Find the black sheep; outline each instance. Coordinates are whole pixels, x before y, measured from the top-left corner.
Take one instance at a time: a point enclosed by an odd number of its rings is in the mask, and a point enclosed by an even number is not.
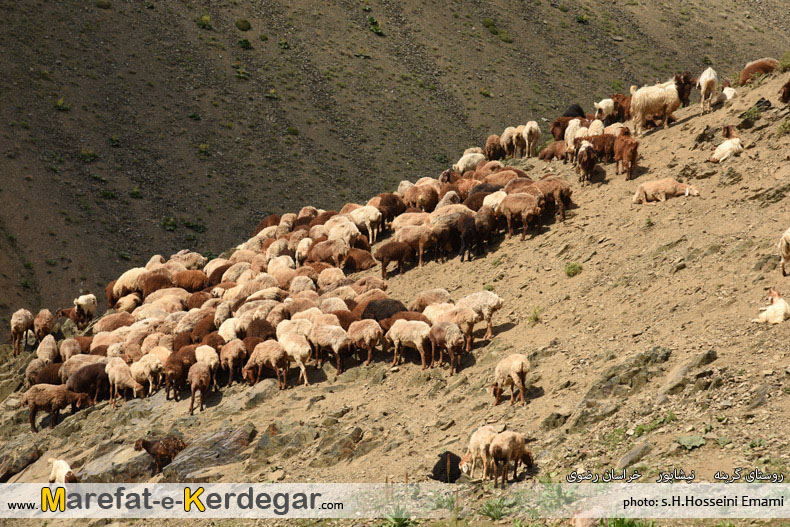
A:
[[[474,217],[470,216],[463,216],[455,223],[460,236],[461,246],[460,253],[462,263],[464,260],[464,255],[466,252],[467,260],[471,260],[472,256],[472,248],[474,247],[477,255],[479,254],[480,248],[480,244],[479,235],[476,226]]]

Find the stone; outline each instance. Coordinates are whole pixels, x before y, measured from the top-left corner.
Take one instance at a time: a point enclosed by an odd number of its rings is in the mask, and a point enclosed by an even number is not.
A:
[[[191,474],[209,467],[225,465],[241,460],[243,451],[250,445],[257,432],[255,426],[251,423],[247,423],[235,428],[225,427],[198,438],[177,455],[171,464],[167,466],[163,472],[168,482],[177,482],[190,481]]]
[[[89,460],[79,471],[80,481],[86,483],[112,483],[120,481],[129,482],[145,481],[151,477],[154,466],[153,458],[145,451],[135,451],[132,445],[120,445],[113,441],[104,444],[97,448],[95,457]]]
[[[250,388],[244,394],[244,408],[248,409],[252,409],[275,396],[280,391],[276,379],[265,379]]]
[[[694,358],[690,364],[691,368],[696,368],[704,366],[709,364],[713,362],[717,359],[717,352],[713,349],[701,353]]]
[[[679,365],[672,370],[664,384],[659,391],[660,394],[675,394],[681,392],[688,381],[687,376],[689,369],[687,365]]]
[[[678,438],[677,443],[687,450],[692,450],[700,447],[706,444],[705,440],[702,436],[698,435],[688,435],[686,436],[682,436]]]
[[[635,446],[619,459],[616,465],[616,470],[620,471],[621,470],[628,467],[642,459],[645,455],[651,451],[652,446],[646,441]]]

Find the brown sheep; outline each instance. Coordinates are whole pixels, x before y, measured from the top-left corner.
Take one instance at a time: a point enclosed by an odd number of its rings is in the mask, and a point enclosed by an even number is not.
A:
[[[426,212],[432,212],[439,200],[437,191],[431,185],[416,185],[409,188],[404,195],[403,200],[407,206],[414,207]]]
[[[62,363],[50,363],[44,365],[35,376],[33,380],[33,384],[45,384],[58,385],[62,384],[59,374]]]
[[[221,347],[220,356],[220,360],[221,368],[228,371],[228,379],[227,386],[231,385],[237,373],[240,373],[247,359],[248,353],[244,341],[236,339]]]
[[[739,79],[739,85],[743,86],[749,82],[755,74],[765,75],[774,71],[779,66],[779,60],[772,58],[763,58],[747,63],[746,65],[740,74]]]
[[[217,330],[213,313],[202,318],[194,327],[190,335],[191,343],[201,342],[205,336]]]
[[[559,140],[553,142],[539,152],[538,159],[548,162],[552,161],[553,159],[564,160],[566,149],[566,144],[564,140]]]
[[[429,335],[432,348],[431,362],[430,367],[433,369],[437,348],[439,352],[439,359],[438,366],[443,365],[443,352],[446,350],[449,356],[450,368],[450,377],[457,371],[460,360],[460,354],[464,349],[464,345],[465,341],[464,336],[460,329],[456,324],[449,322],[439,322],[432,326]]]
[[[517,477],[519,462],[522,462],[529,471],[534,465],[534,460],[532,454],[526,449],[523,435],[519,433],[511,431],[503,431],[494,437],[489,447],[489,452],[495,466],[495,488],[497,484],[497,480],[501,478],[501,486],[503,489],[508,478],[509,463],[513,461],[513,479]]]
[[[401,275],[404,271],[404,266],[406,262],[412,260],[414,256],[414,251],[407,243],[394,241],[390,241],[381,245],[376,251],[374,255],[375,259],[381,263],[382,269],[382,278],[387,279],[387,265],[392,261],[396,261],[398,271]]]
[[[598,160],[597,155],[590,142],[584,141],[581,145],[577,158],[576,172],[579,173],[580,184],[584,185],[589,182]]]
[[[69,390],[63,385],[37,384],[28,389],[22,397],[21,403],[29,408],[30,414],[30,423],[33,433],[37,433],[35,422],[36,413],[40,410],[47,410],[50,414],[50,428],[54,428],[58,421],[59,417],[59,412],[67,406],[72,404],[72,409],[79,408],[92,404],[91,398],[87,394],[81,393],[76,393]]]
[[[373,205],[377,207],[382,215],[382,228],[390,222],[396,217],[404,212],[406,208],[406,204],[404,202],[398,195],[391,193],[382,193],[377,196],[374,199],[378,198],[378,205]],[[370,202],[368,204],[372,205]]]
[[[93,328],[94,335],[103,332],[111,332],[121,327],[130,326],[136,322],[135,318],[129,313],[123,312],[106,315],[97,321]]]
[[[614,157],[616,165],[615,173],[620,175],[621,171],[626,173],[626,180],[631,180],[638,156],[638,150],[639,142],[628,134],[621,134],[616,139],[614,145]]]
[[[211,298],[210,294],[204,291],[191,294],[187,301],[186,305],[186,309],[189,310],[202,307],[203,304]]]
[[[208,278],[204,272],[199,270],[188,270],[175,273],[172,278],[174,286],[181,288],[191,293],[203,290],[208,286]]]
[[[491,194],[491,192],[476,192],[470,195],[464,200],[463,204],[473,211],[478,211],[483,205],[483,201],[485,197]]]
[[[159,290],[173,287],[173,283],[170,277],[165,275],[156,273],[157,274],[149,274],[143,282],[143,298],[147,297],[152,293]]]
[[[559,117],[553,121],[550,127],[550,131],[556,141],[564,141],[565,131],[570,121],[579,117],[563,116]]]
[[[376,266],[376,262],[370,252],[361,249],[351,248],[349,251],[347,259],[345,263],[345,269],[349,272],[357,272],[366,270]]]
[[[116,283],[116,280],[112,280],[114,281],[109,282],[105,289],[106,298],[107,300],[107,304],[108,308],[116,303],[118,299],[114,294],[114,287]]]
[[[604,160],[607,162],[614,162],[614,146],[616,137],[611,134],[601,134],[599,135],[590,136],[586,138],[592,145],[597,155],[599,160]]]
[[[780,91],[780,98],[781,102],[786,103],[790,103],[790,78],[783,86]]]
[[[242,370],[242,376],[251,385],[257,384],[260,380],[264,365],[275,372],[278,382],[279,389],[282,390],[286,388],[289,359],[287,354],[281,345],[275,340],[269,340],[256,345],[247,363]]]
[[[314,218],[310,221],[309,226],[310,227],[317,225],[323,225],[332,217],[338,214],[338,212],[333,210],[325,211],[319,214]]]
[[[419,312],[415,311],[399,311],[391,316],[380,321],[379,324],[384,332],[388,331],[397,320],[418,321],[424,322],[430,325],[430,321],[426,316]]]
[[[140,439],[135,442],[134,447],[134,451],[140,451],[144,449],[154,460],[154,475],[162,471],[163,467],[169,464],[178,453],[185,449],[187,445],[180,438],[173,436],[168,436],[162,439],[150,441],[145,439]]]
[[[188,372],[190,367],[197,362],[195,355],[195,351],[196,346],[186,346],[180,350],[171,354],[164,363],[164,373],[166,381],[166,400],[169,400],[170,392],[172,386],[174,393],[174,400],[179,400],[179,393],[187,379]]]
[[[256,235],[268,227],[278,225],[280,222],[280,216],[276,214],[271,214],[263,218],[256,228],[253,235]]]
[[[614,111],[613,116],[615,122],[625,122],[631,118],[630,112],[631,96],[627,96],[622,94],[612,94],[611,97],[614,103]]]
[[[497,160],[505,158],[505,151],[500,142],[500,136],[493,134],[488,136],[484,147],[483,152],[487,160]]]
[[[565,209],[571,205],[571,199],[572,191],[569,184],[562,179],[551,174],[547,174],[540,180],[534,182],[534,187],[541,191],[546,198],[547,204],[553,202],[557,214],[562,222],[565,220]]]
[[[525,239],[527,229],[530,221],[539,218],[541,211],[536,198],[530,194],[521,193],[508,195],[500,205],[500,212],[505,218],[507,222],[509,237],[513,237],[513,218],[518,217],[522,220],[523,226],[521,241]]]
[[[475,225],[478,233],[481,250],[490,242],[491,236],[494,232],[496,228],[496,216],[492,208],[488,206],[483,206],[475,213]]]
[[[195,396],[196,392],[200,391],[200,411],[202,412],[204,408],[204,401],[206,392],[208,392],[211,381],[211,369],[205,362],[197,362],[189,368],[188,375],[188,380],[191,390],[191,398],[189,414],[193,415]]]
[[[54,325],[55,319],[52,313],[47,309],[43,309],[34,317],[33,326],[36,342],[40,342],[43,338],[52,333]]]
[[[503,187],[510,181],[519,177],[519,176],[515,171],[511,170],[502,170],[500,171],[494,172],[486,176],[484,181],[491,185]]]
[[[333,264],[338,268],[343,269],[350,247],[341,239],[334,240],[327,240],[316,243],[308,250],[307,258],[308,262],[321,262]]]

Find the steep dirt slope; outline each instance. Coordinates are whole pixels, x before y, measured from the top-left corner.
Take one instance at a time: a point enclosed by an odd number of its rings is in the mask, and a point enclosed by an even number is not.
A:
[[[537,176],[548,169],[571,181],[575,206],[564,223],[549,223],[530,240],[498,240],[489,253],[470,262],[431,262],[388,280],[390,295],[409,302],[420,289],[445,286],[457,298],[485,287],[503,296],[506,305],[496,317],[495,336],[489,343],[478,339],[473,353],[464,357],[462,372],[449,378],[446,369],[419,370],[416,354],[407,354],[407,363],[393,371],[380,352],[371,367],[354,366],[336,380],[333,365],[311,374],[312,385],[276,393],[269,379],[253,389],[237,385],[212,397],[205,412],[187,417],[188,401],[164,403],[161,391],[151,399],[130,401],[114,412],[103,403],[35,436],[40,459],[12,478],[12,482],[38,480],[46,476],[46,458],[54,454],[71,460],[83,477],[147,480],[131,444],[143,431],[182,433],[189,443],[212,445],[217,461],[189,459],[165,471],[165,479],[204,478],[213,481],[382,481],[385,477],[423,479],[443,449],[461,454],[473,429],[486,422],[527,433],[539,467],[535,477],[559,480],[572,468],[597,470],[618,465],[625,454],[644,443],[646,455],[630,465],[650,479],[666,468],[694,469],[699,479],[710,481],[715,470],[738,466],[787,472],[788,433],[785,416],[790,406],[788,323],[771,327],[752,324],[769,286],[790,295],[788,283],[778,272],[775,242],[786,227],[786,195],[790,190],[790,133],[780,134],[780,124],[790,119],[787,105],[778,105],[777,92],[790,73],[768,79],[754,90],[742,89],[734,103],[701,117],[697,106],[677,112],[678,122],[667,130],[656,130],[641,139],[638,177],[632,182],[614,174],[614,165],[602,165],[591,186],[581,187],[569,165],[527,161],[519,163]],[[533,366],[527,407],[493,406],[488,389],[496,361],[513,352],[528,353]],[[722,125],[741,123],[740,115],[763,97],[774,103],[743,135],[745,153],[720,165],[705,163]],[[641,182],[670,176],[695,184],[701,197],[675,198],[659,204],[633,205],[630,197]],[[0,433],[8,445],[4,453],[19,457],[31,447],[25,411],[18,409],[18,393],[5,399]],[[477,486],[469,499],[472,510],[496,493],[488,484]],[[569,263],[581,264],[582,272],[570,278],[564,272]],[[228,440],[238,457],[226,456],[226,444],[216,439]],[[716,130],[716,138],[705,139],[705,128]],[[110,471],[109,458],[119,465]],[[530,485],[532,477],[515,485]]]
[[[544,2],[351,2],[144,2],[113,0],[105,10],[92,2],[0,3],[8,20],[0,37],[5,52],[0,59],[2,182],[0,217],[2,260],[0,316],[8,317],[13,306],[67,305],[77,289],[95,291],[125,268],[155,253],[169,254],[185,246],[217,253],[245,237],[263,214],[292,209],[306,202],[328,209],[391,187],[402,178],[437,174],[468,145],[481,143],[487,134],[530,118],[551,119],[573,100],[590,109],[593,100],[686,69],[695,73],[710,61],[728,78],[754,56],[780,55],[790,36],[780,0],[714,6],[707,2]],[[368,16],[376,19],[384,35],[373,34]],[[234,22],[246,18],[252,29],[241,32]],[[210,18],[203,29],[195,22],[204,14]]]

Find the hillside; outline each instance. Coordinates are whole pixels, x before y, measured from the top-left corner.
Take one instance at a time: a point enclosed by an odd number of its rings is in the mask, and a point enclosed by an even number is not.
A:
[[[117,0],[90,2],[69,1],[32,3],[1,2],[6,19],[0,41],[5,51],[0,58],[0,149],[3,155],[0,218],[0,288],[7,292],[0,303],[4,335],[12,307],[67,306],[77,290],[98,291],[121,271],[155,253],[170,254],[185,246],[216,254],[244,239],[263,214],[291,210],[306,202],[328,209],[392,188],[400,179],[439,174],[464,148],[515,122],[553,118],[572,101],[591,109],[592,100],[687,69],[696,74],[709,62],[728,79],[750,58],[784,53],[790,34],[782,0],[737,2],[721,6],[699,1],[637,2],[631,0],[568,2],[393,2],[389,0],[321,2],[173,2]],[[234,23],[245,18],[252,28],[242,32]],[[374,17],[384,36],[373,33],[369,17]]]
[[[564,223],[550,223],[526,242],[500,238],[486,255],[463,265],[458,259],[416,267],[388,280],[388,293],[407,302],[426,287],[446,287],[455,298],[487,287],[503,297],[506,305],[495,317],[495,336],[489,343],[478,339],[473,354],[463,356],[461,373],[449,378],[446,369],[419,370],[416,356],[406,353],[407,363],[393,370],[381,352],[369,367],[355,365],[335,381],[333,364],[310,375],[314,384],[278,393],[271,379],[252,387],[237,385],[211,397],[205,412],[188,417],[188,401],[164,403],[164,394],[128,402],[113,412],[105,401],[30,439],[26,410],[19,408],[19,391],[5,398],[0,416],[3,466],[25,467],[9,481],[39,481],[47,475],[46,457],[66,457],[86,480],[148,481],[148,458],[131,450],[132,442],[145,431],[181,433],[195,449],[152,481],[382,481],[384,477],[424,480],[439,453],[446,449],[461,455],[472,429],[486,422],[527,433],[538,467],[535,477],[559,480],[570,470],[614,467],[637,446],[642,458],[627,464],[649,477],[666,468],[695,469],[698,480],[710,481],[714,471],[740,466],[787,473],[790,391],[789,323],[771,327],[752,324],[769,285],[788,295],[790,289],[777,268],[775,242],[787,226],[785,198],[790,189],[790,134],[779,131],[790,115],[789,107],[778,103],[777,94],[790,72],[764,79],[755,89],[742,88],[733,103],[701,117],[697,105],[677,111],[678,122],[667,130],[653,131],[641,140],[638,177],[632,182],[614,174],[614,165],[602,165],[591,185],[581,188],[569,165],[526,160],[520,166],[537,175],[548,169],[571,181],[575,206]],[[493,406],[488,388],[496,362],[513,351],[529,354],[532,365],[527,407]],[[705,162],[723,124],[740,124],[742,113],[763,97],[772,103],[750,127],[741,131],[745,153],[718,166]],[[638,206],[631,203],[633,191],[641,182],[671,176],[694,184],[701,195]],[[465,498],[472,511],[499,492],[477,482]],[[12,387],[29,355],[4,364],[2,390]],[[581,273],[569,278],[564,272],[568,263],[581,264]],[[682,447],[689,436],[698,444]],[[362,274],[378,275],[378,267]],[[531,477],[514,485],[530,485]]]

